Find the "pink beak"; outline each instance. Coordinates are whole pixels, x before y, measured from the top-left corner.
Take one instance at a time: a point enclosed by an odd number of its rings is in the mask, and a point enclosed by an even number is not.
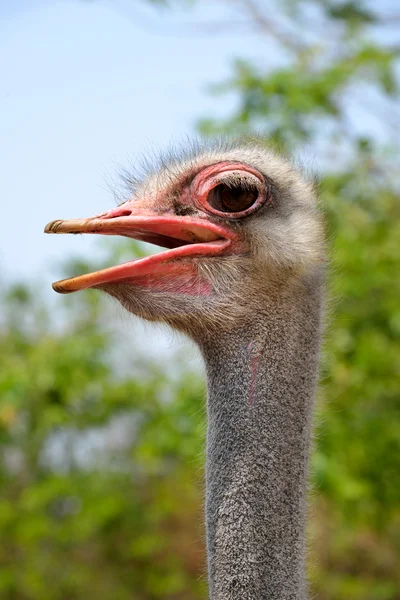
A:
[[[180,217],[172,214],[160,215],[152,211],[136,208],[133,203],[128,202],[106,213],[87,219],[58,220],[50,222],[45,228],[45,233],[81,233],[124,236],[162,246],[169,249],[161,253],[88,274],[59,281],[53,284],[53,289],[60,293],[68,293],[112,282],[132,281],[144,275],[176,270],[184,257],[213,256],[223,254],[238,236],[229,228],[214,223],[205,218]]]

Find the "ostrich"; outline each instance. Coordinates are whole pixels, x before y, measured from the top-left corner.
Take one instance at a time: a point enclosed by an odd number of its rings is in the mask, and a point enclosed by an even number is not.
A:
[[[195,340],[205,361],[207,380],[206,529],[210,599],[215,600],[305,600],[307,593],[305,569],[305,527],[307,479],[314,393],[317,374],[320,339],[324,254],[323,229],[313,184],[290,163],[257,141],[238,141],[198,147],[188,153],[161,161],[161,166],[136,183],[130,199],[110,211],[88,219],[58,220],[47,224],[45,233],[84,233],[125,236],[167,248],[158,254],[54,283],[52,288],[61,294],[89,288],[100,289],[116,298],[128,311],[147,320],[164,322]]]

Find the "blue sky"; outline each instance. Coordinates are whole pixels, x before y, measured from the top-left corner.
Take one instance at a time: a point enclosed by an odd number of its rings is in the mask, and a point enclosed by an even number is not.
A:
[[[0,266],[1,279],[40,277],[47,286],[59,273],[58,263],[67,255],[83,256],[95,252],[95,240],[80,236],[56,238],[42,235],[43,227],[52,218],[85,217],[114,205],[113,195],[108,188],[120,166],[151,148],[158,149],[193,132],[196,119],[203,116],[221,114],[232,107],[234,98],[214,99],[207,91],[207,84],[227,78],[234,55],[255,56],[259,54],[261,41],[254,34],[246,35],[238,31],[216,35],[179,33],[183,22],[219,18],[216,2],[202,2],[201,14],[190,11],[175,14],[148,12],[145,5],[129,0],[82,2],[70,0],[16,0],[0,4],[0,48],[0,166],[2,222]],[[228,16],[226,6],[221,16]]]

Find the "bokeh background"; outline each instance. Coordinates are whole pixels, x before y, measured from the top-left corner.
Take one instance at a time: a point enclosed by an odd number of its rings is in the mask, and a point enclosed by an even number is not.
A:
[[[0,597],[5,600],[197,600],[206,597],[203,518],[204,388],[201,362],[193,345],[156,327],[140,323],[109,300],[90,290],[72,297],[56,297],[49,286],[53,280],[132,257],[143,250],[130,242],[42,236],[43,225],[51,219],[90,215],[112,207],[123,195],[118,173],[170,144],[185,144],[185,136],[259,133],[292,155],[319,178],[331,256],[325,340],[316,421],[315,447],[312,456],[309,571],[313,597],[327,600],[400,600],[400,305],[399,93],[400,7],[397,1],[315,0],[157,1],[135,0],[2,0],[0,4],[0,179],[1,183],[0,332]]]

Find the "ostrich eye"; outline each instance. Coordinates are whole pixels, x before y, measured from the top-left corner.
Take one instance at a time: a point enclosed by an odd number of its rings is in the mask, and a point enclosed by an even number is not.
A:
[[[197,208],[210,214],[229,220],[235,220],[247,217],[251,215],[265,204],[271,201],[271,187],[265,177],[256,169],[243,163],[222,162],[205,168],[196,175],[191,184],[191,196]]]
[[[259,191],[256,187],[242,186],[236,186],[232,187],[225,184],[219,184],[211,190],[208,196],[208,203],[215,209],[222,212],[233,213],[241,212],[251,207],[258,200]]]

